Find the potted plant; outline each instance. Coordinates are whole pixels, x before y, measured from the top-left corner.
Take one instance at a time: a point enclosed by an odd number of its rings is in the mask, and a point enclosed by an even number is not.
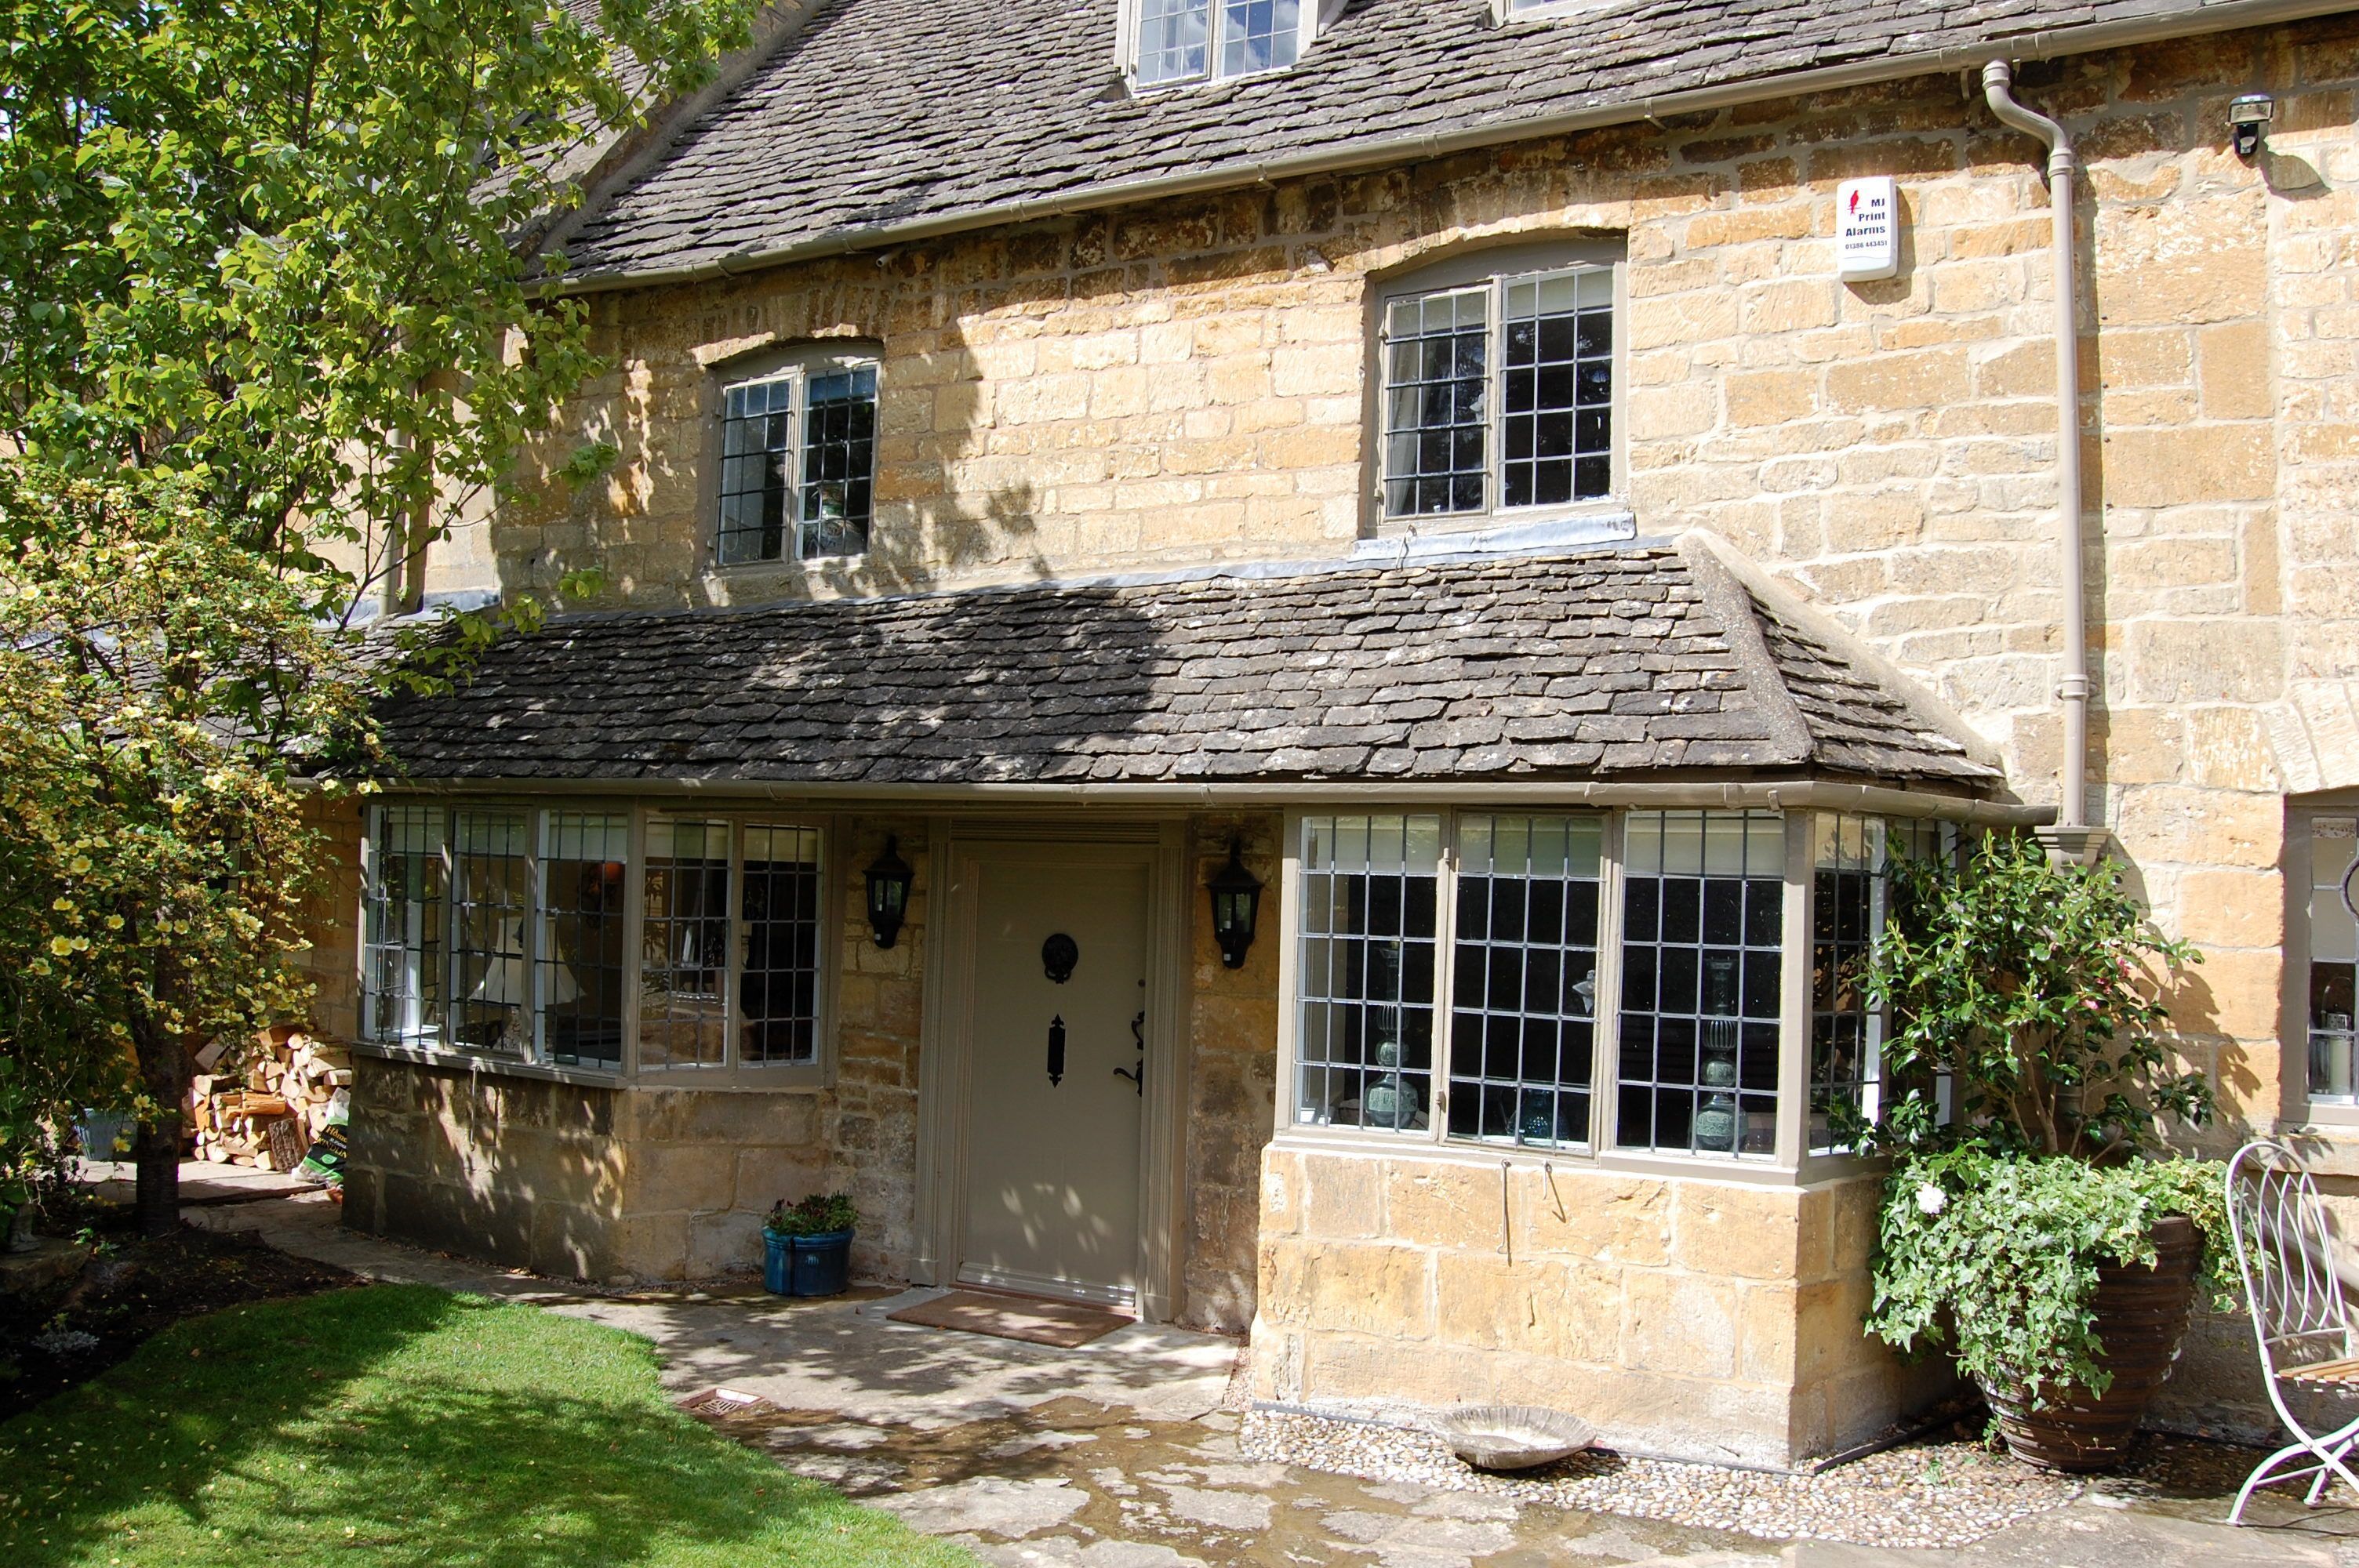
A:
[[[2199,1074],[2176,1069],[2160,1032],[2169,1016],[2156,989],[2164,972],[2201,960],[2192,947],[2153,932],[2111,862],[2056,866],[2031,838],[1991,835],[1953,863],[1900,859],[1892,865],[1893,918],[1865,964],[1864,992],[1888,1019],[1886,1102],[1873,1125],[1852,1128],[1854,1147],[1896,1157],[1884,1194],[1868,1329],[1906,1353],[1944,1346],[1984,1391],[2011,1453],[2043,1467],[2088,1472],[2118,1464],[2179,1347],[2197,1281],[2221,1304],[2233,1302],[2233,1269],[2218,1164],[2169,1156],[2160,1135],[2166,1122],[2200,1128],[2212,1115],[2212,1088]]]
[[[771,1292],[796,1297],[821,1297],[841,1293],[848,1285],[850,1249],[857,1221],[856,1207],[848,1194],[814,1195],[792,1204],[780,1199],[765,1221],[766,1260],[765,1283]]]

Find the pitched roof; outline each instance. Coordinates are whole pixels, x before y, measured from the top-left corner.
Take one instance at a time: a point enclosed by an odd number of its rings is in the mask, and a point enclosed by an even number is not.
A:
[[[2128,30],[2194,32],[2233,25],[2253,5],[2218,0],[1607,0],[1592,9],[1494,23],[1489,0],[1351,0],[1294,69],[1269,76],[1133,96],[1124,87],[1114,52],[1117,0],[817,0],[816,12],[788,45],[684,127],[662,158],[586,216],[565,242],[572,284],[703,268],[908,223],[1020,203],[1102,200],[1123,187],[1194,175],[1246,182],[1290,158],[1347,162],[1355,151],[1426,136],[1455,145],[1509,139],[1570,115],[1638,119],[1669,95],[1812,78],[1834,69],[1890,77],[1930,69],[1966,49],[2051,54],[2119,38]]]
[[[1920,701],[1864,670],[1832,637],[1767,605],[1706,551],[1658,542],[1567,556],[1461,558],[1426,566],[1306,569],[1282,575],[1008,588],[733,611],[577,616],[495,646],[465,686],[443,696],[396,698],[384,711],[393,753],[415,780],[656,780],[852,785],[1344,780],[1434,782],[1773,770],[1973,784],[1996,776],[1926,716]]]

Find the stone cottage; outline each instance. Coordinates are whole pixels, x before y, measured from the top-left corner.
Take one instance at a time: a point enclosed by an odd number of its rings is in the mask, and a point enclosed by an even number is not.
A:
[[[1876,1181],[1841,1130],[1879,1096],[1879,1021],[1847,981],[1882,916],[1882,861],[1979,825],[2039,828],[2061,854],[2115,853],[2163,925],[2207,955],[2170,997],[2184,1053],[2217,1074],[2239,1131],[2296,1129],[2329,1172],[2359,1173],[2353,1071],[2359,312],[2359,18],[2287,0],[1788,6],[1760,0],[821,0],[774,6],[756,50],[608,164],[582,215],[552,235],[607,361],[506,496],[425,571],[430,592],[547,592],[576,568],[602,568],[609,600],[495,649],[464,688],[388,713],[405,779],[350,819],[350,880],[322,923],[322,1021],[360,1050],[348,1220],[570,1276],[698,1277],[749,1266],[771,1202],[840,1186],[859,1200],[863,1273],[1047,1292],[1251,1337],[1254,1393],[1275,1402],[1529,1399],[1586,1412],[1625,1447],[1777,1466],[1840,1452],[1882,1429],[1930,1386],[1860,1337]],[[2181,1396],[2234,1418],[2234,1358],[2197,1356]],[[603,480],[569,489],[558,470],[585,441],[620,453]]]

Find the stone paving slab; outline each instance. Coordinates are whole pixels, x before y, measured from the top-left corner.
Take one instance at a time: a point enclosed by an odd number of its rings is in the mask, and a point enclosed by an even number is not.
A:
[[[532,1303],[645,1335],[659,1347],[667,1385],[683,1392],[717,1384],[760,1395],[775,1408],[715,1422],[733,1436],[929,1532],[960,1541],[993,1568],[1285,1568],[1330,1563],[1381,1568],[2359,1568],[2359,1509],[2304,1509],[2282,1498],[2256,1507],[2260,1528],[2226,1529],[2224,1498],[2128,1499],[2093,1493],[1956,1551],[1767,1541],[1722,1531],[1525,1505],[1489,1495],[1355,1478],[1245,1457],[1238,1445],[1239,1414],[1221,1407],[1237,1348],[1230,1340],[1140,1325],[1073,1351],[886,1322],[885,1315],[927,1292],[862,1292],[823,1303],[788,1303],[741,1284],[605,1293],[383,1242],[347,1231],[323,1194],[190,1210],[192,1224],[258,1231],[275,1246],[365,1275]]]

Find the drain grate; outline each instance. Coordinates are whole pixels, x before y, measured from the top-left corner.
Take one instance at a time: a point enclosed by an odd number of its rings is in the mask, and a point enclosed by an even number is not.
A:
[[[676,1401],[678,1408],[690,1414],[706,1419],[718,1419],[760,1412],[777,1408],[758,1395],[717,1387],[687,1396]]]

